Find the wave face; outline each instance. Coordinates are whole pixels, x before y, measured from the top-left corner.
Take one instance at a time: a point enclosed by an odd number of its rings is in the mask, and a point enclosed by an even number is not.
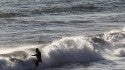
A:
[[[43,47],[43,52],[46,52],[43,54],[47,57],[44,58],[48,61],[49,59],[49,63],[46,64],[53,64],[51,65],[56,64],[71,63],[79,62],[82,63],[87,63],[89,62],[98,60],[103,59],[101,55],[96,51],[95,51],[94,47],[92,43],[85,39],[85,37],[67,37],[69,38],[64,38],[58,41],[54,42],[50,45],[44,48]]]
[[[7,17],[22,16],[32,16],[36,14],[50,14],[54,13],[58,14],[60,13],[64,14],[69,13],[67,14],[72,13],[81,13],[94,12],[98,12],[111,11],[109,12],[115,11],[115,12],[119,11],[121,12],[125,10],[124,6],[125,2],[124,0],[97,0],[79,0],[75,1],[69,0],[62,0],[64,1],[60,0],[22,0],[24,1],[18,0],[12,0],[10,1],[2,0],[0,4],[1,5],[0,14],[1,17]]]
[[[1,49],[0,53],[1,51],[0,58],[0,69],[3,70],[30,70],[35,68],[34,62],[32,62],[36,59],[30,55],[35,54],[35,52],[34,48],[38,47],[42,53],[42,56],[43,62],[44,63],[40,64],[39,69],[41,69],[53,66],[61,66],[68,63],[79,63],[84,64],[94,62],[101,60],[109,60],[113,61],[114,60],[118,60],[122,57],[125,57],[125,47],[124,49],[125,41],[124,43],[125,37],[125,29],[121,30],[112,30],[96,36],[92,37],[78,36],[70,37],[66,37],[59,40],[57,40],[43,47],[42,46],[44,45],[30,46],[30,49],[27,44],[28,47],[23,47],[25,48],[20,47],[11,49],[10,48],[8,53],[6,49],[2,51]]]

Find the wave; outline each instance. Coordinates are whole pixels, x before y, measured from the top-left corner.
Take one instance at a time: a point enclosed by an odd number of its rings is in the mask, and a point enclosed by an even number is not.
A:
[[[12,11],[14,12],[0,12],[0,18],[8,18],[15,17],[26,16],[30,16],[26,13],[16,12]]]
[[[35,9],[31,11],[33,14],[37,14],[48,13],[78,13],[82,12],[80,13],[85,12],[98,12],[102,10],[103,10],[103,8],[92,5],[76,4],[78,5],[74,5],[62,6],[55,6],[43,8],[39,9],[41,8],[37,9]]]
[[[79,63],[84,64],[94,62],[101,60],[109,60],[113,61],[114,60],[118,60],[122,57],[125,57],[125,37],[125,30],[123,29],[121,30],[112,30],[104,33],[100,35],[98,35],[91,37],[82,36],[66,37],[59,40],[57,40],[43,47],[44,46],[29,47],[21,49],[18,46],[17,50],[9,50],[13,52],[10,52],[6,53],[5,51],[1,54],[0,55],[0,69],[3,70],[18,70],[16,69],[23,70],[30,70],[34,68],[35,68],[34,62],[35,58],[30,56],[35,53],[35,52],[34,48],[38,47],[42,53],[42,57],[43,61],[39,66],[39,69],[47,68],[53,66],[60,66],[64,65],[68,63]]]
[[[0,11],[0,16],[1,18],[12,17],[28,16],[30,16],[36,14],[49,14],[54,13],[52,14],[57,13],[57,14],[60,13],[58,14],[63,13],[78,13],[82,12],[80,13],[85,12],[94,12],[101,11],[103,8],[92,5],[94,4],[90,5],[92,4],[88,5],[81,4],[71,5],[73,4],[69,5],[71,4],[65,4],[67,5],[63,4],[60,5],[58,6],[59,5],[54,5],[45,7],[31,8],[24,9],[20,8],[21,9],[17,9],[11,10],[11,8],[9,12],[8,9],[6,13],[6,8],[4,12],[4,10]]]
[[[125,2],[121,0],[112,1],[106,0],[108,1],[98,1],[94,0],[88,1],[81,0],[83,1],[74,1],[72,2],[73,1],[69,2],[65,3],[67,2],[63,3],[65,2],[61,2],[57,3],[59,2],[52,4],[50,2],[49,6],[47,3],[48,6],[39,8],[37,8],[30,10],[31,13],[36,14],[51,13],[79,13],[94,12],[98,12],[109,11],[113,12],[111,11],[120,11],[122,10],[120,9],[125,10],[124,7]]]
[[[14,13],[0,13],[0,17],[3,18],[16,16],[18,14]]]
[[[83,0],[73,1],[66,0],[64,1],[57,1],[59,0],[53,1],[45,1],[45,2],[41,0],[42,1],[38,2],[26,1],[27,4],[21,3],[19,5],[17,1],[17,3],[15,2],[16,3],[11,2],[13,3],[10,2],[11,5],[9,9],[7,8],[0,10],[1,14],[0,12],[0,17],[12,17],[19,16],[17,17],[24,16],[30,16],[38,14],[66,14],[64,13],[68,14],[66,13],[70,14],[69,13],[77,14],[81,13],[94,12],[98,12],[109,11],[113,12],[114,10],[114,12],[119,11],[121,12],[125,10],[124,7],[125,2],[122,0],[111,1],[107,0],[103,1],[98,1],[94,0],[88,1]],[[1,6],[4,7],[4,6],[6,7],[5,5]],[[15,7],[16,6],[18,7]]]
[[[110,0],[112,1],[107,0],[103,1],[105,0],[101,1],[95,0],[88,1],[82,0],[78,0],[80,1],[73,1],[65,3],[62,2],[53,4],[44,8],[40,9],[33,10],[33,13],[62,13],[60,12],[67,13],[79,13],[94,12],[100,12],[109,11],[114,12],[112,11],[117,12],[115,11],[119,12],[118,11],[120,12],[125,10],[124,6],[125,2],[125,1],[121,0],[115,0],[117,1]]]
[[[49,64],[48,62],[44,62],[48,65],[53,65],[57,64],[58,66],[58,64],[73,63],[77,62],[80,63],[87,63],[92,61],[96,61],[104,58],[98,53],[98,52],[94,50],[94,48],[93,44],[85,39],[85,37],[67,37],[69,38],[64,38],[58,41],[53,42],[52,44],[42,49],[44,53],[45,57],[44,56],[45,61],[49,61]]]

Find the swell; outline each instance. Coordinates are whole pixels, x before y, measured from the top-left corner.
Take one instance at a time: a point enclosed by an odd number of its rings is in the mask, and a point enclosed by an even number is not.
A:
[[[0,18],[8,18],[15,17],[26,16],[30,16],[26,13],[16,12],[0,12]]]
[[[67,7],[59,6],[60,7],[56,6],[58,7],[53,6],[55,7],[49,7],[41,9],[37,9],[30,11],[34,14],[35,13],[36,14],[49,13],[64,13],[62,12],[69,13],[77,13],[82,12],[80,13],[85,12],[99,12],[104,8],[93,6],[95,5],[88,5],[88,6],[83,4],[79,4],[77,5],[71,6],[73,5],[69,6],[65,6]]]
[[[60,0],[58,3],[58,1],[54,3],[51,3],[45,2],[45,4],[43,5],[44,2],[38,3],[34,3],[34,7],[32,7],[32,4],[27,2],[26,6],[25,4],[20,4],[18,5],[17,3],[17,8],[15,6],[14,9],[15,10],[11,9],[5,9],[1,10],[0,17],[13,17],[18,16],[16,17],[25,16],[31,16],[37,14],[49,14],[53,13],[54,15],[54,13],[58,14],[73,13],[75,14],[91,12],[100,12],[109,11],[113,12],[114,11],[121,12],[125,10],[125,5],[124,7],[125,2],[123,0],[109,1],[94,1],[96,0],[92,1],[94,0],[90,1],[79,1],[67,2],[68,1],[66,0],[66,2],[60,2]],[[13,7],[13,5],[16,6],[16,4],[13,4],[12,2],[12,9]]]
[[[37,9],[30,10],[31,13],[36,14],[51,13],[75,13],[73,14],[79,13],[94,12],[98,12],[111,11],[111,12],[115,11],[119,11],[123,10],[124,12],[125,5],[124,7],[125,1],[121,0],[111,1],[113,0],[109,1],[110,0],[104,1],[98,1],[94,0],[90,1],[86,1],[82,0],[84,1],[76,1],[64,3],[62,2],[57,3],[59,2],[52,4],[46,4],[46,7],[37,8]]]
[[[2,12],[1,10],[0,15],[1,18],[14,17],[27,16],[31,16],[37,14],[42,14],[40,15],[44,14],[57,13],[65,13],[63,12],[68,13],[78,13],[82,12],[80,13],[85,12],[98,12],[102,10],[104,8],[93,6],[95,5],[89,5],[80,4],[76,5],[72,5],[62,6],[64,5],[60,6],[58,6],[54,5],[56,6],[51,6],[38,8],[34,8],[20,9],[16,9],[19,10],[15,12],[15,11],[6,12]]]

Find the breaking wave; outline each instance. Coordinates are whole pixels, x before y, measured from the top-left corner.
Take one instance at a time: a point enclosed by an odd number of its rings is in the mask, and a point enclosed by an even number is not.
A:
[[[79,63],[84,64],[93,62],[101,60],[117,60],[121,58],[121,57],[125,57],[125,47],[124,49],[125,44],[124,39],[125,41],[125,31],[124,29],[122,30],[113,30],[106,32],[103,33],[103,34],[95,36],[96,37],[87,37],[83,36],[71,37],[66,37],[59,40],[57,40],[48,45],[43,47],[42,45],[37,46],[27,47],[20,49],[19,47],[14,49],[8,50],[11,52],[7,52],[6,49],[4,51],[0,51],[4,53],[1,53],[0,56],[0,69],[3,70],[28,70],[26,69],[30,70],[34,68],[35,68],[34,62],[33,61],[35,58],[31,56],[31,55],[35,53],[35,52],[34,48],[39,47],[42,53],[42,55],[43,63],[40,64],[39,69],[54,66],[59,66],[68,63]]]

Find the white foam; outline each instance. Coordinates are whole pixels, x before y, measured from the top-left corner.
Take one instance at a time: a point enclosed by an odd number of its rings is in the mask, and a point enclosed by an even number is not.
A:
[[[125,48],[119,48],[115,50],[114,51],[114,55],[121,57],[125,57]]]
[[[39,47],[42,53],[42,56],[43,62],[44,63],[40,64],[39,69],[42,68],[44,68],[50,66],[54,66],[67,63],[87,63],[100,60],[115,60],[125,56],[125,46],[124,48],[125,42],[125,32],[121,30],[112,30],[108,32],[105,32],[103,36],[101,37],[87,37],[83,36],[71,37],[66,37],[59,40],[54,41],[46,46],[42,48],[40,46],[36,45],[30,45],[32,46],[27,45],[12,49],[6,49],[2,51],[1,49],[0,51],[2,54],[0,61],[0,70],[22,70],[33,69],[35,66],[33,62],[34,58],[30,55],[35,53],[35,50],[34,51],[30,49],[35,49],[37,47]],[[14,53],[19,53],[20,58],[16,58],[18,57],[18,55]],[[21,58],[25,56],[26,55],[28,55],[29,56],[25,58]],[[14,56],[12,57],[10,59],[10,56]],[[9,59],[7,58],[9,55]],[[4,57],[5,56],[7,57]]]
[[[53,42],[53,43],[48,46],[47,45],[44,49],[43,47],[43,51],[45,56],[45,61],[48,61],[44,63],[51,64],[57,64],[71,62],[71,63],[78,62],[84,63],[98,60],[102,59],[102,56],[101,58],[100,54],[97,53],[93,46],[93,44],[92,44],[88,41],[86,37],[68,37],[64,38],[58,41]]]
[[[106,41],[111,42],[116,42],[120,40],[124,39],[125,35],[125,32],[117,30],[112,30],[108,32],[105,32],[103,36]]]

